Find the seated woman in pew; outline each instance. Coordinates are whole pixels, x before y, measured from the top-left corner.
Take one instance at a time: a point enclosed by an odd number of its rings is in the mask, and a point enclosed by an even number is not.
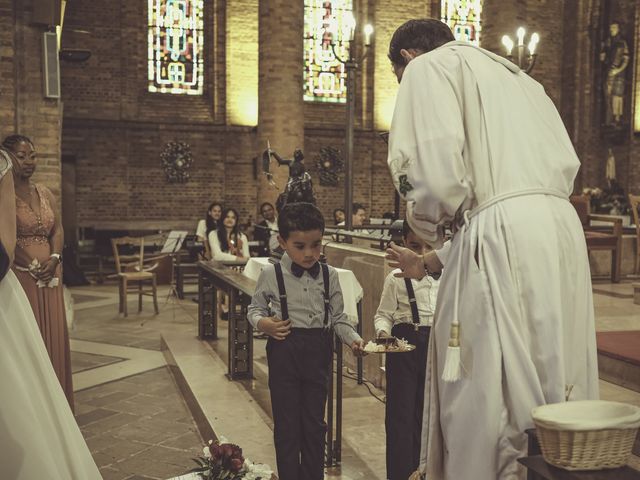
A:
[[[247,237],[239,230],[238,214],[236,210],[232,208],[226,208],[222,214],[222,225],[215,230],[209,232],[209,241],[211,248],[213,260],[222,261],[240,261],[249,259],[249,246]]]
[[[222,215],[223,207],[221,203],[215,201],[209,205],[205,219],[200,220],[197,226],[196,233],[197,240],[204,243],[205,247],[205,255],[209,260],[211,257],[211,247],[208,239],[211,232],[217,229]]]
[[[250,255],[249,250],[249,244],[246,235],[240,232],[238,218],[238,212],[234,209],[228,208],[223,211],[221,218],[221,222],[216,230],[209,232],[209,243],[211,247],[212,259],[219,261],[237,261],[248,260]],[[224,296],[219,294],[218,301],[219,315],[224,320],[228,320],[228,303],[224,301]]]

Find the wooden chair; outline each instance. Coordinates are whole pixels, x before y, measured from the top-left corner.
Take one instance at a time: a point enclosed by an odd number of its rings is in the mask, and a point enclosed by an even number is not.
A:
[[[611,251],[612,258],[611,265],[611,282],[616,283],[620,282],[621,268],[622,224],[622,219],[604,215],[599,215],[591,214],[590,209],[590,200],[589,196],[583,195],[577,195],[570,198],[572,204],[577,212],[584,229],[587,247],[588,251],[605,250]],[[596,230],[590,223],[595,220],[612,224],[611,232],[607,232],[600,230]]]
[[[119,284],[119,312],[124,314],[125,318],[128,316],[127,305],[127,295],[130,293],[138,293],[138,314],[142,309],[142,296],[152,296],[153,300],[155,313],[158,314],[156,276],[155,272],[149,271],[156,267],[157,263],[149,268],[145,269],[144,260],[144,237],[123,237],[119,238],[112,238],[111,241]],[[139,248],[139,253],[129,254],[124,255],[120,254],[120,248],[126,246]],[[151,288],[144,288],[146,286]]]
[[[633,219],[636,229],[636,256],[635,260],[634,273],[636,275],[640,273],[640,209],[640,195],[634,195],[630,194],[628,195],[633,217]]]

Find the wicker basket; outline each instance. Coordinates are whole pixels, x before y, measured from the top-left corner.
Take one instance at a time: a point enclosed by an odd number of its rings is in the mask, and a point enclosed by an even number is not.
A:
[[[640,422],[640,408],[623,403],[602,401],[577,401],[545,405],[532,410],[532,416],[537,428],[537,434],[544,458],[548,463],[567,470],[595,470],[621,467],[626,464],[630,456]]]

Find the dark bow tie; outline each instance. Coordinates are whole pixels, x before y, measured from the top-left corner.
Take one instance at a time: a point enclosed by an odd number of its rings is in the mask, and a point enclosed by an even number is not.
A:
[[[306,269],[297,264],[292,262],[291,269],[292,273],[298,278],[302,277],[305,271],[309,273],[314,279],[318,277],[320,269],[320,265],[318,261],[310,268]]]

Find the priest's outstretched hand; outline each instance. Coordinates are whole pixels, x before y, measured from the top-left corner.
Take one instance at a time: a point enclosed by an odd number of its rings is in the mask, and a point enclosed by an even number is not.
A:
[[[429,251],[422,256],[417,254],[408,248],[402,247],[397,245],[392,241],[387,249],[385,257],[388,261],[389,266],[393,268],[398,268],[402,271],[394,274],[396,277],[405,278],[421,279],[430,272],[440,272],[442,269],[442,264],[435,253],[435,251]]]

